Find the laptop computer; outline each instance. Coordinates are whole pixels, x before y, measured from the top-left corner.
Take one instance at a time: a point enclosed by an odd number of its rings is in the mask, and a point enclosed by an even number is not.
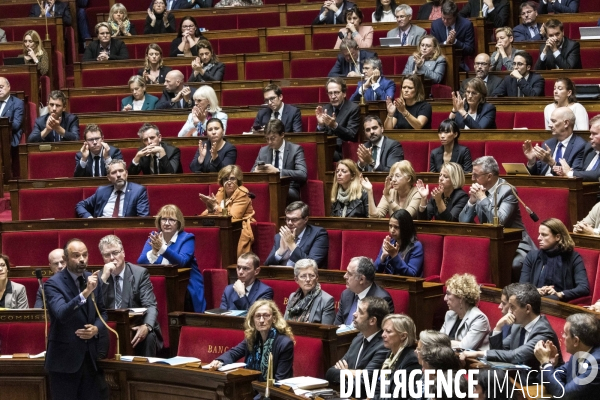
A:
[[[502,163],[502,165],[505,170],[507,175],[527,175],[527,176],[531,175],[528,170],[524,163]]]
[[[380,40],[380,46],[385,47],[397,47],[402,45],[401,42],[401,38],[399,37],[381,37]]]
[[[576,84],[575,87],[576,97],[578,100],[585,99],[596,99],[600,98],[600,84]]]
[[[579,27],[580,33],[580,38],[583,40],[596,39],[600,39],[600,26],[595,26],[591,27]]]
[[[3,61],[4,61],[4,65],[23,65],[25,64],[25,60],[24,57],[11,57],[9,58],[4,58]]]

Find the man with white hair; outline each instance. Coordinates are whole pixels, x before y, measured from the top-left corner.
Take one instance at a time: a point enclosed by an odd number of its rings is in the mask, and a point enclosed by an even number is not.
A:
[[[417,46],[419,41],[426,33],[425,29],[410,23],[413,12],[411,7],[405,4],[398,5],[394,11],[398,25],[399,26],[387,32],[387,37],[397,37],[401,38],[401,46]]]
[[[163,93],[156,105],[155,109],[189,109],[194,106],[192,97],[196,89],[184,85],[185,79],[183,73],[178,70],[172,70],[166,74]]]

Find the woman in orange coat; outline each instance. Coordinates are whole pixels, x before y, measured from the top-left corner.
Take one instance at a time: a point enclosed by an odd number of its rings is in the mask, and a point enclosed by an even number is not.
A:
[[[207,208],[201,215],[230,215],[235,219],[242,219],[243,223],[237,251],[238,257],[242,254],[251,251],[251,247],[254,239],[250,223],[255,222],[253,217],[255,213],[252,205],[252,201],[249,195],[249,190],[243,186],[243,174],[240,167],[236,165],[230,165],[222,168],[218,174],[218,181],[221,187],[218,191],[216,195],[212,194],[208,196],[199,193],[200,200],[204,202]],[[222,212],[226,208],[226,213]]]

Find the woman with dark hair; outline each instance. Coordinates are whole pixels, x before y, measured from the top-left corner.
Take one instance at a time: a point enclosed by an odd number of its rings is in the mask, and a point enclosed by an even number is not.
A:
[[[148,15],[146,19],[144,30],[144,34],[152,34],[175,33],[175,18],[170,12],[166,10],[166,0],[154,0],[151,6],[147,11]]]
[[[238,257],[250,251],[254,239],[250,223],[256,222],[253,217],[255,213],[253,208],[249,190],[243,186],[243,174],[240,167],[236,165],[229,165],[222,168],[218,174],[218,182],[220,187],[216,195],[212,194],[209,197],[201,193],[199,195],[201,201],[205,204],[207,208],[201,215],[228,215],[237,220],[242,220],[242,230],[238,244],[237,251]]]
[[[427,2],[419,7],[417,16],[417,20],[435,20],[441,18],[442,16],[441,8],[443,4],[450,0],[427,0]]]
[[[429,185],[424,185],[421,179],[417,180],[416,187],[421,197],[419,208],[418,219],[432,220],[432,219],[452,222],[458,222],[458,217],[468,201],[469,196],[462,188],[465,182],[465,177],[461,165],[453,162],[443,163],[439,177],[439,186],[431,190],[431,198],[427,201],[430,194]]]
[[[206,134],[208,141],[199,140],[198,149],[190,165],[191,172],[218,172],[225,166],[235,164],[237,157],[237,150],[235,146],[224,140],[225,132],[223,122],[217,118],[211,118],[206,124]]]
[[[365,187],[365,184],[370,185],[367,180],[363,180],[359,170],[355,162],[349,159],[343,159],[338,162],[335,174],[335,179],[332,186],[331,195],[331,217],[345,217],[364,218],[368,217],[369,208],[368,191]]]
[[[455,120],[447,119],[440,123],[438,130],[438,135],[440,139],[441,146],[432,150],[430,157],[430,165],[429,172],[440,172],[443,164],[449,162],[453,162],[461,165],[465,173],[472,171],[472,160],[470,150],[465,146],[460,145],[457,140],[460,136],[460,129]]]
[[[404,75],[415,74],[419,74],[423,75],[434,83],[439,83],[443,81],[446,70],[446,60],[442,53],[439,43],[435,37],[431,35],[424,35],[419,41],[416,52],[413,53],[408,59],[403,72]]]
[[[192,62],[192,69],[193,71],[188,80],[190,82],[221,81],[223,80],[225,69],[225,65],[218,61],[218,56],[214,54],[212,46],[208,40],[199,40],[196,45],[198,49],[198,55]]]
[[[359,48],[369,48],[372,46],[373,38],[373,30],[372,26],[362,25],[363,19],[363,13],[356,5],[346,11],[346,26],[340,29],[334,49],[339,49],[342,41],[340,34],[345,38],[352,39],[357,43]]]
[[[496,129],[496,106],[486,102],[487,92],[487,88],[484,82],[479,78],[472,78],[467,84],[465,91],[465,99],[462,98],[459,92],[452,92],[453,107],[449,116],[450,119],[455,120],[460,129]]]
[[[170,52],[170,57],[176,57],[182,55],[186,57],[198,56],[198,49],[197,44],[199,40],[208,40],[201,33],[194,18],[190,16],[186,16],[181,19],[178,35],[171,43]]]
[[[263,5],[263,4],[262,0],[222,0],[213,6],[216,8],[227,7],[241,7],[258,6]]]
[[[163,65],[163,52],[161,47],[154,43],[152,43],[147,46],[145,54],[146,54],[145,58],[144,67],[138,70],[137,74],[143,77],[147,84],[164,84],[167,73],[173,69]]]
[[[576,93],[574,83],[567,77],[559,77],[554,84],[554,90],[553,94],[554,98],[554,102],[546,106],[544,110],[545,129],[549,130],[550,118],[552,113],[556,108],[563,107],[568,107],[574,113],[576,118],[573,130],[589,131],[589,119],[588,114],[584,106],[576,101]]]
[[[9,256],[0,253],[0,309],[4,308],[9,309],[29,309],[27,296],[25,288],[23,285],[13,282],[8,279],[8,272],[10,267]]]
[[[402,84],[400,97],[393,101],[389,97],[386,101],[387,107],[387,117],[384,123],[385,130],[394,129],[431,129],[432,107],[425,99],[425,93],[423,85],[420,78],[416,75],[409,75],[404,77]]]
[[[397,5],[395,0],[376,0],[376,10],[372,14],[372,23],[396,22],[395,10]]]
[[[408,211],[402,209],[394,212],[389,220],[389,235],[385,237],[381,248],[374,262],[376,272],[396,275],[420,277],[422,276],[424,254],[422,244],[418,241],[412,217]]]
[[[574,250],[575,243],[570,236],[566,227],[559,219],[551,218],[542,222],[539,227],[539,250],[529,251],[523,263],[519,283],[530,283],[537,287],[540,295],[548,298],[567,302],[590,294],[589,283],[584,263],[579,253]]]

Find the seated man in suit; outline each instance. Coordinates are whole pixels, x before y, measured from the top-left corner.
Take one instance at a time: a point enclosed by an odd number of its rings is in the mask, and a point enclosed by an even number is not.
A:
[[[66,104],[66,97],[62,91],[56,90],[50,93],[48,101],[48,114],[38,117],[35,122],[34,127],[27,140],[28,143],[69,141],[76,141],[80,140],[79,135],[79,120],[77,116],[73,114],[64,111]]]
[[[543,146],[537,145],[533,146],[531,140],[526,140],[523,145],[523,151],[528,161],[527,168],[532,175],[543,175],[550,176],[557,175],[553,168],[561,166],[561,160],[571,168],[576,171],[581,171],[583,168],[583,158],[586,147],[586,141],[579,136],[572,133],[576,118],[574,113],[567,107],[555,108],[551,115],[550,122],[550,127],[553,137],[544,142]]]
[[[22,126],[24,115],[24,102],[16,97],[11,95],[10,92],[11,88],[8,79],[0,76],[0,117],[8,118],[12,133],[10,140],[11,144],[11,154],[13,161],[13,176],[18,177],[20,174],[18,162],[18,148],[22,135]]]
[[[496,361],[527,365],[534,370],[538,370],[539,364],[534,354],[534,349],[538,341],[551,342],[560,350],[560,344],[557,336],[549,322],[545,316],[540,315],[541,303],[541,296],[535,286],[527,283],[515,285],[509,299],[509,306],[512,323],[512,327],[508,336],[503,339],[501,332],[495,329],[490,333],[490,349],[486,351],[466,351],[461,354],[461,359],[479,357],[486,357],[488,361]],[[558,365],[562,365],[562,357],[558,349],[557,359]]]
[[[589,146],[587,146],[583,155],[583,164],[581,170],[576,170],[569,165],[565,160],[560,161],[560,165],[555,166],[553,169],[554,173],[559,176],[566,176],[572,178],[583,178],[584,181],[589,182],[598,182],[600,178],[600,115],[597,115],[589,120],[590,128],[590,137]]]
[[[149,216],[149,207],[147,191],[144,186],[131,182],[127,182],[128,175],[125,162],[119,159],[114,159],[108,166],[108,179],[112,185],[103,186],[99,187],[95,193],[86,199],[79,202],[76,206],[76,212],[78,217],[83,218],[111,218],[145,216]]]
[[[110,27],[108,22],[101,22],[96,25],[95,30],[97,38],[86,47],[83,58],[83,62],[97,61],[120,60],[125,60],[130,59],[126,45],[120,40],[116,38],[112,38],[110,32]]]
[[[370,51],[359,49],[357,42],[352,39],[346,39],[348,38],[342,40],[340,47],[340,53],[337,58],[336,62],[328,74],[328,77],[360,77],[363,69],[363,65],[366,59],[377,57],[376,53]]]
[[[157,303],[149,273],[147,269],[125,261],[125,252],[121,241],[116,235],[107,235],[101,239],[98,246],[105,263],[101,273],[102,291],[103,301],[107,309],[146,308],[145,313],[139,320],[133,319],[131,325],[134,335],[131,341],[135,354],[144,357],[155,357],[157,352],[163,347],[163,341],[158,319]]]
[[[561,13],[577,13],[579,9],[579,4],[580,0],[541,0],[539,3],[538,10],[539,14],[548,14],[552,13],[556,14]]]
[[[325,0],[324,4],[321,8],[318,16],[314,20],[312,24],[314,25],[327,24],[346,24],[346,12],[355,6],[355,4],[349,1],[345,0]]]
[[[381,326],[383,319],[390,313],[388,304],[383,298],[372,296],[367,296],[358,302],[356,309],[352,317],[352,324],[359,332],[357,336],[353,339],[347,352],[336,364],[328,369],[326,373],[326,379],[332,384],[340,384],[341,378],[341,370],[348,370],[353,373],[362,370],[367,370],[369,377],[372,377],[373,371],[381,368],[389,353],[389,349],[383,346],[383,342]],[[364,382],[360,392],[364,395]]]
[[[54,18],[61,17],[63,21],[64,26],[72,26],[72,19],[70,11],[69,6],[66,1],[65,4],[59,0],[44,0],[43,3],[44,9],[42,10],[39,4],[33,4],[30,10],[29,17],[43,17]]]
[[[368,58],[363,64],[364,86],[362,81],[359,81],[355,93],[351,96],[350,101],[359,101],[364,94],[365,101],[373,101],[384,100],[388,98],[394,98],[396,89],[396,86],[393,80],[388,79],[382,76],[382,64],[380,58]]]
[[[285,210],[286,224],[281,227],[279,233],[275,235],[274,245],[270,253],[265,262],[265,265],[281,265],[294,266],[296,262],[302,259],[310,259],[315,261],[320,269],[326,267],[327,258],[329,247],[328,235],[325,229],[320,227],[308,224],[309,218],[309,206],[301,201],[297,201],[288,205]]]
[[[178,70],[171,70],[165,77],[164,89],[161,97],[156,104],[155,109],[189,109],[194,106],[193,97],[192,97],[195,91],[196,90],[188,86],[184,85],[185,79],[184,75]]]
[[[316,108],[315,113],[318,122],[317,131],[324,131],[331,136],[337,136],[336,148],[334,154],[334,161],[338,161],[342,159],[342,145],[344,141],[356,141],[360,122],[360,111],[358,105],[350,101],[346,101],[346,93],[347,89],[346,82],[340,78],[330,78],[326,83],[326,89],[331,103]]]
[[[150,123],[146,123],[138,130],[138,135],[142,141],[143,145],[139,148],[128,169],[129,174],[136,175],[142,171],[144,175],[157,174],[165,174],[182,173],[182,166],[180,160],[180,150],[166,142],[162,142],[162,138],[159,130],[156,125]]]
[[[529,97],[544,96],[545,88],[545,80],[541,75],[531,71],[533,60],[530,54],[524,51],[516,51],[513,61],[513,71],[503,79],[500,85],[492,92],[491,97],[501,97],[505,96],[512,97]]]
[[[344,277],[347,289],[344,290],[341,295],[338,310],[334,324],[339,325],[343,324],[347,325],[351,325],[353,320],[353,315],[357,309],[358,301],[363,299],[368,296],[378,297],[383,299],[388,303],[390,313],[394,313],[394,306],[393,301],[389,293],[375,283],[375,268],[372,260],[367,257],[355,257],[351,259]]]
[[[484,156],[473,161],[472,181],[474,182],[469,192],[469,200],[459,216],[459,222],[474,223],[475,217],[478,217],[479,223],[492,223],[494,219],[494,205],[495,195],[497,191],[497,201],[499,224],[507,228],[515,228],[522,229],[522,239],[517,249],[517,253],[513,261],[513,268],[519,270],[527,253],[536,247],[526,230],[521,218],[518,199],[513,195],[511,187],[505,180],[499,177],[499,167],[497,161],[491,156]]]
[[[387,37],[396,37],[401,38],[401,46],[417,46],[420,40],[427,33],[424,29],[416,25],[410,23],[413,13],[412,9],[409,5],[401,4],[396,7],[394,11],[398,27],[394,28],[387,32]]]
[[[363,123],[365,135],[368,141],[364,144],[360,144],[357,151],[358,160],[357,165],[360,170],[364,172],[389,172],[392,165],[397,162],[404,160],[404,152],[401,144],[397,141],[384,136],[383,124],[378,116],[370,115],[366,115]]]
[[[292,178],[288,192],[287,201],[288,203],[300,200],[300,189],[306,183],[307,177],[307,168],[303,149],[300,145],[284,140],[285,135],[283,122],[277,119],[268,121],[265,130],[265,135],[268,145],[261,148],[258,155],[251,172],[259,172],[278,173],[282,176],[288,176]]]
[[[454,45],[455,48],[462,50],[462,56],[465,57],[473,55],[475,50],[474,35],[474,30],[472,22],[459,14],[458,9],[455,3],[451,1],[443,4],[441,9],[442,13],[442,17],[432,22],[431,27],[431,34],[437,39],[440,44]],[[460,66],[462,70],[468,71],[468,68],[463,59]]]
[[[521,24],[514,27],[513,30],[513,39],[515,42],[528,41],[539,41],[544,39],[541,34],[542,30],[542,23],[537,22],[537,3],[530,1],[526,1],[520,4],[520,10]]]
[[[494,28],[500,28],[513,23],[510,20],[510,6],[508,0],[468,0],[461,10],[460,15],[466,18],[475,18],[480,16],[480,10],[482,14],[485,21],[492,24]],[[480,1],[482,1],[482,7],[480,8]]]
[[[263,131],[268,122],[273,119],[279,119],[283,124],[284,128],[284,132],[290,132],[299,133],[303,130],[300,110],[293,105],[283,104],[283,97],[281,88],[275,84],[268,84],[263,90],[264,104],[266,107],[261,108],[257,114],[253,126],[253,132],[258,132]],[[255,130],[254,127],[263,127],[259,130]]]
[[[540,46],[540,54],[534,69],[539,70],[572,69],[582,69],[580,50],[580,46],[579,42],[571,40],[564,35],[564,28],[562,22],[556,19],[550,19],[544,23],[545,34],[547,38],[546,42]]]
[[[62,248],[58,248],[51,251],[48,256],[49,266],[52,274],[56,274],[64,269],[66,265],[66,261],[64,255],[64,251]],[[34,308],[44,308],[44,304],[42,296],[42,288],[40,287],[37,292],[36,297]]]
[[[237,260],[237,279],[235,283],[226,286],[221,299],[220,309],[225,310],[248,310],[255,301],[260,300],[272,300],[274,294],[273,289],[256,278],[260,271],[260,261],[257,255],[251,252],[248,252],[241,255]]]
[[[120,150],[107,144],[104,140],[103,132],[99,126],[95,124],[88,124],[84,131],[84,143],[81,149],[75,156],[76,165],[74,175],[76,177],[92,177],[107,176],[106,166],[114,159],[121,159],[123,158]]]
[[[502,78],[497,75],[493,75],[489,74],[490,68],[490,56],[485,53],[479,53],[475,58],[474,63],[475,73],[475,77],[480,78],[485,84],[487,89],[487,93],[489,94],[493,93],[496,88],[502,83]],[[474,78],[467,78],[462,81],[460,89],[461,97],[466,99],[465,90],[466,92],[467,84]]]
[[[572,355],[568,362],[559,367],[558,349],[551,341],[539,342],[535,345],[534,353],[541,366],[541,373],[540,380],[550,395],[566,399],[578,399],[593,398],[598,395],[600,387],[600,376],[597,371],[600,363],[600,322],[593,314],[585,313],[577,313],[567,317],[562,335],[567,352]],[[592,378],[592,373],[594,377],[591,381],[586,380]]]

